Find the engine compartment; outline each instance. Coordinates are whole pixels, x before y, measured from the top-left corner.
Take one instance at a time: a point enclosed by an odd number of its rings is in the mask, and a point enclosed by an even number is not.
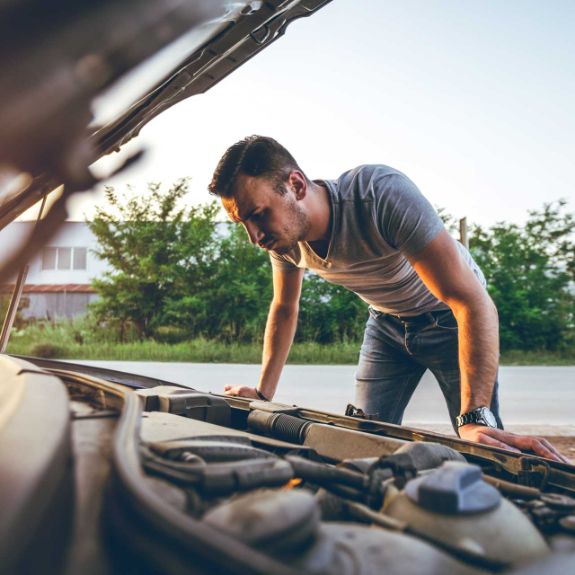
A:
[[[223,397],[170,385],[131,380],[131,387],[61,367],[44,370],[10,358],[13,373],[47,387],[58,383],[67,393],[69,418],[70,442],[59,440],[60,451],[70,444],[67,462],[60,452],[59,462],[74,474],[74,488],[57,506],[74,509],[69,531],[61,525],[52,530],[62,550],[60,561],[51,563],[54,573],[183,573],[311,573],[315,574],[396,573],[516,574],[572,572],[575,566],[575,474],[572,466],[444,438],[420,436],[422,432],[265,402]],[[32,537],[9,562],[16,572],[35,572],[18,569],[25,557],[42,556],[42,541]],[[54,516],[54,506],[48,506],[39,524]],[[48,491],[45,497],[56,502]]]
[[[348,450],[361,456],[338,459],[332,446],[321,435],[335,430],[253,401],[245,421],[245,430],[229,433],[234,410],[223,399],[175,388],[163,387],[137,392],[145,398],[145,410],[155,405],[160,411],[147,411],[142,426],[142,462],[147,474],[175,483],[187,494],[184,511],[255,549],[265,549],[269,555],[306,573],[362,573],[382,569],[386,573],[467,573],[500,572],[543,559],[559,547],[575,549],[575,540],[570,525],[575,508],[575,497],[545,491],[483,474],[480,466],[468,462],[460,452],[438,443],[412,442],[380,437],[362,440],[362,432],[344,430],[356,443],[356,450],[348,444]]]

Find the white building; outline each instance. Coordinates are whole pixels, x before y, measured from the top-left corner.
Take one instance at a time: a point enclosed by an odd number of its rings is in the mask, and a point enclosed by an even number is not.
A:
[[[58,317],[74,317],[85,313],[87,304],[98,297],[90,285],[92,279],[99,277],[109,268],[105,262],[97,258],[93,251],[97,246],[97,241],[85,222],[65,222],[47,246],[30,261],[20,311],[24,317],[54,319]],[[33,230],[35,222],[15,222],[0,231],[1,260],[5,261]],[[9,285],[1,286],[2,294],[11,293],[14,286],[13,282]]]

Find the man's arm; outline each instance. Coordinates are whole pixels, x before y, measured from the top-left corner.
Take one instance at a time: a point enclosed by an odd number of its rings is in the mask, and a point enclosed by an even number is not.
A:
[[[273,268],[273,297],[267,319],[264,337],[261,374],[257,389],[263,396],[270,400],[273,398],[296,331],[299,308],[299,301],[304,273],[303,269],[284,271]],[[236,395],[258,399],[256,388],[244,386],[225,386],[225,395]]]
[[[459,362],[461,378],[461,413],[465,413],[478,407],[490,405],[498,366],[499,346],[497,311],[490,297],[464,259],[455,242],[444,229],[417,255],[409,258],[415,270],[432,293],[451,308],[457,321],[459,330]],[[459,428],[460,438],[516,451],[530,450],[541,456],[567,462],[550,443],[541,438],[518,435],[501,430],[473,424],[469,424]]]

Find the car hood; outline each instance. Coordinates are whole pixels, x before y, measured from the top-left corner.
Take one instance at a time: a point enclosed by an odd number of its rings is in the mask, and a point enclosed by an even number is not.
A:
[[[0,230],[53,190],[64,184],[59,201],[55,201],[45,225],[36,230],[36,245],[30,245],[0,271],[0,281],[7,278],[48,239],[66,217],[65,202],[71,194],[89,190],[98,182],[88,167],[103,156],[119,149],[138,134],[149,121],[180,101],[207,90],[282,35],[293,20],[312,14],[331,0],[274,0],[270,1],[228,0],[135,0],[74,3],[62,0],[47,5],[39,0],[19,1],[3,2],[0,29],[3,40],[3,73],[0,79],[0,121],[3,128],[0,134]]]

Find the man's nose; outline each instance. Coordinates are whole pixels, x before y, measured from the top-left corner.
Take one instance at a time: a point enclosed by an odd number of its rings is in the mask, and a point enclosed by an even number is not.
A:
[[[250,242],[253,244],[258,244],[261,240],[265,234],[252,222],[244,222],[244,226],[248,234]]]

